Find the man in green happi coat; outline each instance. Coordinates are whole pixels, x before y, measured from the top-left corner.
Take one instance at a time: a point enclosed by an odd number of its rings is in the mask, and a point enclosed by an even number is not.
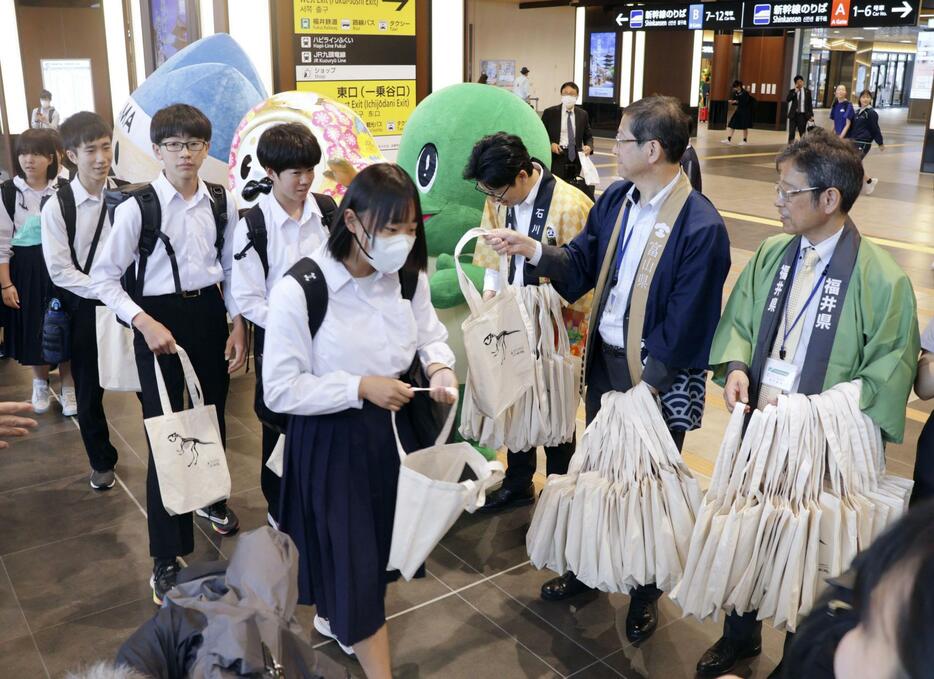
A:
[[[714,337],[710,359],[715,381],[723,387],[727,407],[762,408],[782,393],[818,394],[842,382],[862,379],[860,407],[880,428],[885,441],[902,442],[905,424],[905,409],[914,378],[920,346],[915,298],[909,278],[885,251],[862,237],[848,215],[863,185],[862,161],[849,144],[818,128],[785,149],[777,158],[776,204],[784,233],[765,240],[743,270],[730,297]],[[741,615],[732,612],[725,620],[723,636],[703,656],[696,667],[701,676],[718,676],[729,671],[738,660],[761,653],[761,626],[754,611]]]

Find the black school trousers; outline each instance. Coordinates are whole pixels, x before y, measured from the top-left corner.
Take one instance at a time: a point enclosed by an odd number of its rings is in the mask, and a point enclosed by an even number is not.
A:
[[[107,421],[103,406],[104,391],[100,386],[96,325],[96,308],[102,304],[96,300],[73,297],[71,321],[71,364],[75,387],[78,413],[77,418],[81,435],[91,467],[96,471],[103,472],[113,469],[118,461],[117,451],[110,441]]]
[[[260,476],[262,492],[267,503],[267,512],[278,523],[279,510],[281,478],[268,468],[267,463],[282,432],[278,431],[267,423],[266,419],[278,419],[283,426],[287,425],[288,419],[280,415],[273,413],[265,406],[262,376],[262,370],[265,339],[264,329],[258,326],[254,326],[254,346],[253,350],[255,366],[255,376],[256,382],[254,398],[254,409],[262,427],[261,472]]]
[[[137,301],[146,313],[167,327],[177,341],[188,353],[202,389],[205,404],[215,404],[222,440],[226,446],[225,409],[229,380],[224,353],[228,332],[224,302],[217,286],[209,286],[193,296],[169,295],[144,297]],[[171,516],[164,508],[159,487],[158,475],[148,438],[149,452],[146,500],[148,519],[150,554],[153,558],[166,559],[186,555],[194,550],[192,513]],[[142,393],[143,418],[163,415],[156,383],[153,356],[140,332],[134,332],[134,346]],[[177,354],[158,356],[172,409],[177,411],[185,407],[185,381]]]

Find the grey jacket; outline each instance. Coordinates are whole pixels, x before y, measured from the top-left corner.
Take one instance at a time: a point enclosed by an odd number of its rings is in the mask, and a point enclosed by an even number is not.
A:
[[[162,609],[121,647],[117,660],[157,679],[231,679],[237,677],[281,677],[308,679],[347,679],[351,674],[327,657],[313,650],[295,616],[297,605],[298,554],[295,545],[287,535],[265,527],[241,535],[225,571],[222,564],[208,575],[180,583],[170,592]],[[274,663],[282,668],[281,675],[271,671]]]

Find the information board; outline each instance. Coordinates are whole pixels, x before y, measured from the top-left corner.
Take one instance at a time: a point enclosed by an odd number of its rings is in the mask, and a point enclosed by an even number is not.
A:
[[[364,120],[383,152],[392,158],[397,150],[406,121],[416,105],[416,25],[415,0],[293,0],[295,25],[296,85],[298,90],[316,92],[349,106]]]

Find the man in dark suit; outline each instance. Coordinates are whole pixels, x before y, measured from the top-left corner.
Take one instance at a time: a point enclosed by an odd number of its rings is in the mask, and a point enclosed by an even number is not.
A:
[[[580,189],[592,199],[594,198],[594,187],[588,185],[579,177],[581,172],[580,153],[590,155],[593,150],[593,140],[588,113],[581,107],[574,105],[580,93],[578,86],[573,82],[565,82],[560,89],[562,103],[545,109],[541,118],[550,138],[552,154],[551,173]]]
[[[789,92],[786,99],[788,106],[788,144],[792,143],[795,139],[796,130],[799,137],[804,135],[807,129],[808,122],[814,120],[812,91],[804,86],[804,78],[800,75],[796,75],[794,79],[794,87]]]

